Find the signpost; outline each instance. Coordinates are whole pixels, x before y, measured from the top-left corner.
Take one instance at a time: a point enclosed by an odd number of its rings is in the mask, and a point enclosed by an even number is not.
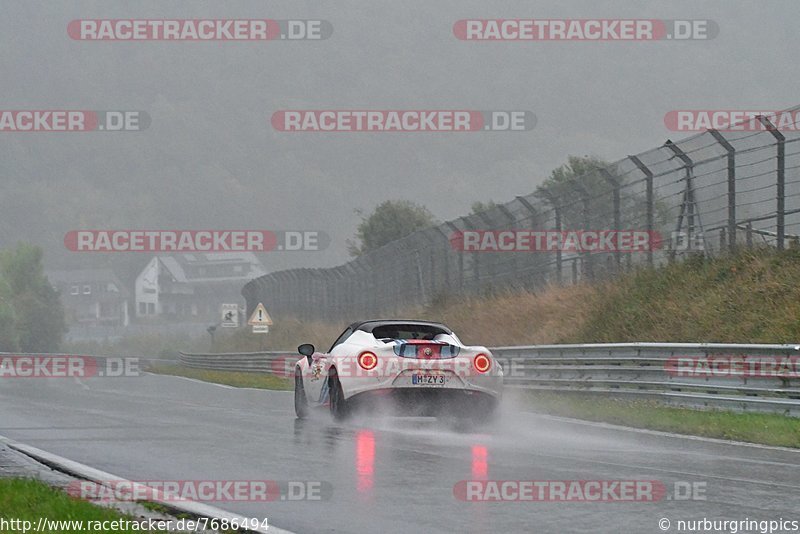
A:
[[[247,323],[252,327],[252,333],[269,333],[269,326],[273,325],[273,322],[266,309],[262,303],[259,303]]]
[[[223,327],[232,328],[239,328],[239,309],[238,304],[227,304],[223,303],[221,306],[221,321],[220,325]]]

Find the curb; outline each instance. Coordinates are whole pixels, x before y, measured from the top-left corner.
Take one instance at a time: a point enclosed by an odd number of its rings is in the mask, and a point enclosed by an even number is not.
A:
[[[22,453],[46,465],[75,476],[106,486],[109,480],[124,482],[136,488],[142,485],[112,474],[91,467],[59,456],[25,444],[15,442],[1,436],[0,439],[12,449]],[[239,523],[246,522],[246,518],[234,513],[201,503],[191,501],[179,502],[164,499],[160,490],[148,489],[156,497],[151,500],[172,509],[203,517],[219,519],[235,520]],[[244,532],[280,534],[294,534],[296,533],[269,525],[268,529],[239,529]]]

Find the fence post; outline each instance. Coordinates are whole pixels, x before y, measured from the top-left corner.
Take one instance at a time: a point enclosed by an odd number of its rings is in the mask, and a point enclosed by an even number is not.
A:
[[[712,129],[708,131],[714,138],[727,152],[727,168],[728,190],[728,219],[727,226],[728,246],[731,252],[735,251],[736,241],[736,183],[735,148],[716,130]]]
[[[785,223],[784,219],[785,215],[785,137],[765,116],[759,116],[758,119],[772,135],[777,141],[777,242],[777,250],[784,250],[785,232]]]
[[[457,253],[458,261],[457,265],[458,269],[458,290],[460,294],[463,294],[464,286],[464,256],[463,245],[461,250],[456,251]],[[444,223],[450,228],[453,233],[461,233],[461,230],[453,223],[449,221]],[[462,244],[463,242],[463,233],[462,235]]]
[[[578,192],[581,198],[582,208],[582,222],[583,230],[588,230],[591,225],[589,220],[590,206],[590,196],[583,184],[576,180],[575,180],[572,185]],[[581,258],[583,263],[584,261],[586,276],[590,281],[594,281],[594,268],[592,256],[590,252],[581,252]]]
[[[748,220],[746,227],[746,239],[747,249],[752,248],[753,243],[752,240],[752,222]]]
[[[437,267],[436,256],[436,241],[433,236],[429,236],[427,230],[422,232],[422,234],[425,238],[428,244],[429,267],[430,271],[429,275],[430,283],[430,291],[429,300],[432,301],[436,294],[438,287],[436,276]]]
[[[680,230],[685,213],[686,214],[688,235],[690,244],[693,242],[695,230],[695,212],[696,204],[693,183],[693,170],[694,162],[686,153],[670,140],[663,145],[668,148],[684,163],[686,186],[685,188],[683,202],[679,216],[676,232]],[[701,234],[703,233],[703,229],[700,212],[697,210],[697,219]],[[703,252],[707,254],[707,241],[703,235]],[[670,255],[674,258],[675,253],[673,248]]]
[[[444,262],[443,275],[443,286],[446,292],[451,291],[450,284],[450,279],[449,254],[451,253],[452,245],[451,236],[448,235],[443,228],[444,225],[437,225],[436,230],[444,237],[447,247],[443,252]]]
[[[470,253],[470,262],[472,267],[473,279],[473,292],[476,294],[480,286],[480,260],[479,256],[480,252],[474,251]],[[460,218],[466,230],[471,231],[476,231],[476,229],[469,219],[469,216],[465,216]],[[462,251],[462,259],[465,252]]]
[[[537,192],[549,202],[553,208],[555,221],[556,231],[560,234],[562,231],[561,208],[554,195],[544,188],[540,188]],[[562,251],[559,246],[556,250],[556,279],[558,285],[562,285]],[[518,197],[517,198],[533,213],[533,207],[525,200]]]
[[[487,279],[490,286],[492,285],[496,275],[496,265],[498,261],[498,257],[499,251],[494,251],[496,252],[485,259],[485,278]],[[484,223],[486,227],[485,229],[490,231],[494,229],[495,227],[493,222],[486,211],[481,211],[475,214]],[[468,217],[464,218],[468,220]]]
[[[652,240],[654,229],[654,199],[653,178],[654,174],[637,156],[629,155],[628,157],[645,176],[646,186],[646,218],[647,230],[650,237],[650,245],[647,252],[647,258],[648,266],[652,267],[654,263],[653,258],[653,245]]]
[[[510,262],[503,260],[500,266],[510,264],[511,266],[507,271],[506,275],[508,276],[506,284],[512,286],[513,277],[511,276],[517,272],[518,268],[518,263],[519,251],[515,250],[508,253],[512,255]],[[508,229],[514,231],[518,229],[513,228],[516,224],[516,218],[504,204],[499,204],[495,207],[507,218],[512,227]]]
[[[515,199],[527,210],[530,215],[530,224],[527,226],[532,230],[536,229],[537,221],[536,219],[537,211],[531,203],[524,197],[520,196],[516,196]],[[546,282],[547,269],[540,269],[539,272],[534,271],[533,275],[534,279],[531,287],[536,287],[540,281],[545,284]],[[560,274],[560,265],[558,265],[558,271],[557,278],[560,285],[561,272]],[[526,262],[526,259],[530,261],[531,257],[522,259],[523,267]]]
[[[605,168],[599,168],[599,171],[602,176],[613,188],[613,208],[614,230],[617,231],[621,230],[621,214],[620,183],[618,179],[614,176]],[[619,247],[616,245],[614,253],[614,259],[616,272],[619,273],[621,266],[621,257]]]

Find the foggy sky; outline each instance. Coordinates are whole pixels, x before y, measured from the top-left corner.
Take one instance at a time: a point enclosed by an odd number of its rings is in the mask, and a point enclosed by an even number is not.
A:
[[[530,192],[570,155],[593,154],[612,161],[684,136],[665,129],[663,115],[673,109],[714,108],[783,109],[800,103],[796,85],[799,7],[796,0],[762,2],[736,1],[451,1],[355,2],[350,1],[102,2],[0,2],[0,109],[145,110],[153,121],[146,131],[109,133],[0,133],[0,247],[25,239],[44,246],[48,268],[102,265],[108,256],[67,253],[61,241],[66,230],[86,228],[180,228],[323,229],[331,235],[332,247],[320,253],[274,253],[262,257],[267,271],[296,266],[331,266],[347,260],[346,242],[358,221],[354,208],[370,209],[387,198],[403,198],[426,205],[441,221],[467,214],[474,200],[506,201]],[[274,110],[293,109],[423,109],[530,110],[539,118],[533,131],[509,133],[285,133],[272,130],[269,119]],[[325,19],[334,26],[332,38],[315,42],[84,42],[68,39],[66,24],[75,18],[172,18],[222,18]],[[720,34],[711,41],[609,42],[464,42],[453,37],[452,26],[457,19],[474,18],[616,18],[714,19]]]

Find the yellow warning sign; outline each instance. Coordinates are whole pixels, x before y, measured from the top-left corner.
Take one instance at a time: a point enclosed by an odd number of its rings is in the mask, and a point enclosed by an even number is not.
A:
[[[273,325],[273,322],[267,311],[262,303],[259,303],[248,321],[248,325],[255,326],[269,326]]]

